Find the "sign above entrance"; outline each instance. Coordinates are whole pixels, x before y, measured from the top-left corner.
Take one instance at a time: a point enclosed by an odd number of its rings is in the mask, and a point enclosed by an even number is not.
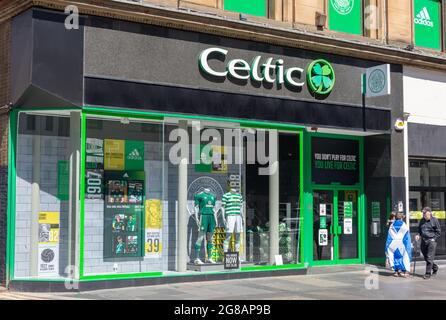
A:
[[[310,93],[320,95],[327,95],[333,90],[335,82],[335,73],[333,67],[328,61],[321,59],[316,60],[309,64],[306,69],[298,67],[286,67],[284,60],[280,58],[276,59],[272,57],[263,57],[259,55],[253,57],[250,63],[242,59],[234,59],[230,60],[219,68],[209,66],[209,60],[214,59],[225,62],[224,61],[229,52],[228,50],[216,47],[212,47],[202,51],[199,56],[199,66],[202,72],[209,76],[220,78],[228,78],[239,81],[245,81],[249,80],[259,83],[265,82],[270,84],[285,85],[289,87],[302,88],[305,84],[303,73],[306,71],[307,75],[307,82]]]
[[[312,181],[316,184],[331,184],[354,185],[359,183],[359,168],[360,164],[359,147],[359,143],[357,140],[341,139],[336,139],[313,137],[312,140]]]

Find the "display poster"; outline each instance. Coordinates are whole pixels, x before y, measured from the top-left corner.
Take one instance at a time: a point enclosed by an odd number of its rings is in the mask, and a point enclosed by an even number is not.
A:
[[[103,188],[104,162],[104,155],[103,140],[94,138],[86,138],[86,162],[85,191],[85,199],[103,199],[104,192]]]
[[[326,204],[320,204],[319,207],[319,212],[320,216],[326,216]]]
[[[89,169],[104,169],[104,151],[103,140],[101,139],[91,138],[87,138],[86,141],[86,168]]]
[[[380,207],[380,202],[374,202],[376,201],[372,202],[371,203],[371,212],[372,220],[375,221],[380,221],[380,216],[381,212]]]
[[[212,259],[217,262],[219,262],[223,261],[224,257],[224,242],[226,238],[226,234],[225,227],[216,227],[212,238],[213,244],[211,255]],[[231,250],[235,250],[235,241],[234,236],[232,236],[229,243],[229,247]]]
[[[40,212],[38,220],[39,227],[38,248],[38,272],[39,276],[48,276],[52,275],[56,276],[59,275],[59,246],[60,224],[60,212]]]
[[[241,177],[240,174],[229,174],[228,177],[228,190],[233,189],[237,190],[236,191],[236,192],[241,193],[243,192],[242,189]]]
[[[335,139],[316,137],[312,137],[312,182],[316,184],[327,184],[338,183],[342,185],[354,185],[359,183],[359,168],[360,164],[359,151],[359,141],[346,139]]]
[[[67,161],[58,161],[58,176],[57,187],[58,199],[61,201],[65,201],[69,200],[69,162]]]
[[[356,191],[344,191],[345,199],[347,201],[351,201],[352,203],[356,203]]]
[[[328,244],[328,230],[326,229],[319,229],[318,240],[319,246],[327,246]]]
[[[200,144],[202,145],[197,145],[195,152],[196,152],[195,157],[197,163],[195,165],[195,172],[199,172],[208,173],[212,172],[213,168],[212,160],[213,158],[213,150],[212,145],[208,144],[206,145]]]
[[[160,257],[162,253],[162,230],[163,226],[162,221],[163,213],[162,204],[161,200],[157,199],[153,199],[149,200],[146,200],[145,213],[145,257]]]
[[[124,170],[125,156],[124,158],[125,150],[125,140],[104,139],[104,170]]]
[[[104,187],[103,186],[103,177],[104,171],[101,169],[86,169],[86,174],[85,178],[86,182],[85,199],[103,199],[104,192],[103,191]]]
[[[349,201],[344,201],[344,216],[343,227],[344,231],[343,233],[348,235],[353,233],[353,202]]]
[[[228,170],[227,159],[226,147],[224,146],[212,146],[212,173],[227,173]]]
[[[329,29],[331,30],[353,34],[360,35],[362,34],[362,27],[361,4],[361,0],[328,0],[328,17]]]
[[[104,258],[135,257],[139,257],[143,255],[143,238],[144,232],[142,226],[144,221],[145,207],[144,197],[145,175],[145,171],[106,171],[104,175],[106,194],[104,204]]]
[[[371,215],[372,219],[371,226],[371,235],[375,236],[379,236],[381,232],[381,217],[380,202],[378,201],[372,201],[371,204]]]
[[[144,141],[125,140],[125,159],[124,166],[125,170],[144,170]]]
[[[442,27],[441,18],[441,0],[414,0],[413,7],[414,37],[416,46],[428,48],[436,50],[441,50],[441,31]]]
[[[320,229],[325,229],[327,228],[326,217],[327,216],[320,216]]]
[[[240,267],[239,253],[237,252],[225,252],[224,255],[224,269],[239,269]]]

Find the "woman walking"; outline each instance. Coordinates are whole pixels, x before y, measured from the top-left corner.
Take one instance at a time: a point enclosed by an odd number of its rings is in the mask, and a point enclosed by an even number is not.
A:
[[[391,268],[395,271],[394,276],[409,277],[412,250],[411,245],[410,235],[409,228],[403,220],[403,213],[395,213],[395,220],[390,226],[387,238],[385,251]]]

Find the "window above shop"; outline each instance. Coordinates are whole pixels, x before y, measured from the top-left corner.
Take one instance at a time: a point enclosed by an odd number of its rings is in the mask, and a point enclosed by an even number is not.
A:
[[[243,13],[252,15],[257,16],[266,17],[268,14],[267,5],[268,7],[268,0],[246,0],[242,1],[238,0],[224,0],[224,10],[226,10]]]
[[[437,161],[421,160],[410,160],[409,173],[409,185],[415,187],[446,187],[446,162]]]
[[[368,42],[369,39],[382,40],[382,45],[389,44],[410,50],[415,46],[422,50],[442,50],[444,39],[444,23],[442,23],[442,0],[321,0],[182,0],[178,1],[170,0],[112,0],[118,2],[122,2],[147,6],[157,6],[175,8],[183,11],[216,15],[227,19],[244,20],[256,23],[265,23],[264,17],[268,19],[268,27],[283,27],[311,31],[325,31],[342,39],[348,39],[353,36]],[[239,14],[246,14],[242,18]]]
[[[435,50],[441,50],[442,36],[441,7],[441,0],[414,0],[413,5],[413,18],[414,40],[416,46],[422,47]]]

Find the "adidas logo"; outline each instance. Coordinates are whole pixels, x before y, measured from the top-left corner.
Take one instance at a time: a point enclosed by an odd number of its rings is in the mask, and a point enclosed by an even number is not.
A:
[[[136,149],[133,150],[133,151],[128,154],[127,159],[132,160],[141,160],[141,156],[138,150]]]
[[[426,7],[424,7],[416,16],[414,20],[415,24],[426,25],[424,26],[432,27],[434,26],[433,22],[431,20],[430,16]]]

